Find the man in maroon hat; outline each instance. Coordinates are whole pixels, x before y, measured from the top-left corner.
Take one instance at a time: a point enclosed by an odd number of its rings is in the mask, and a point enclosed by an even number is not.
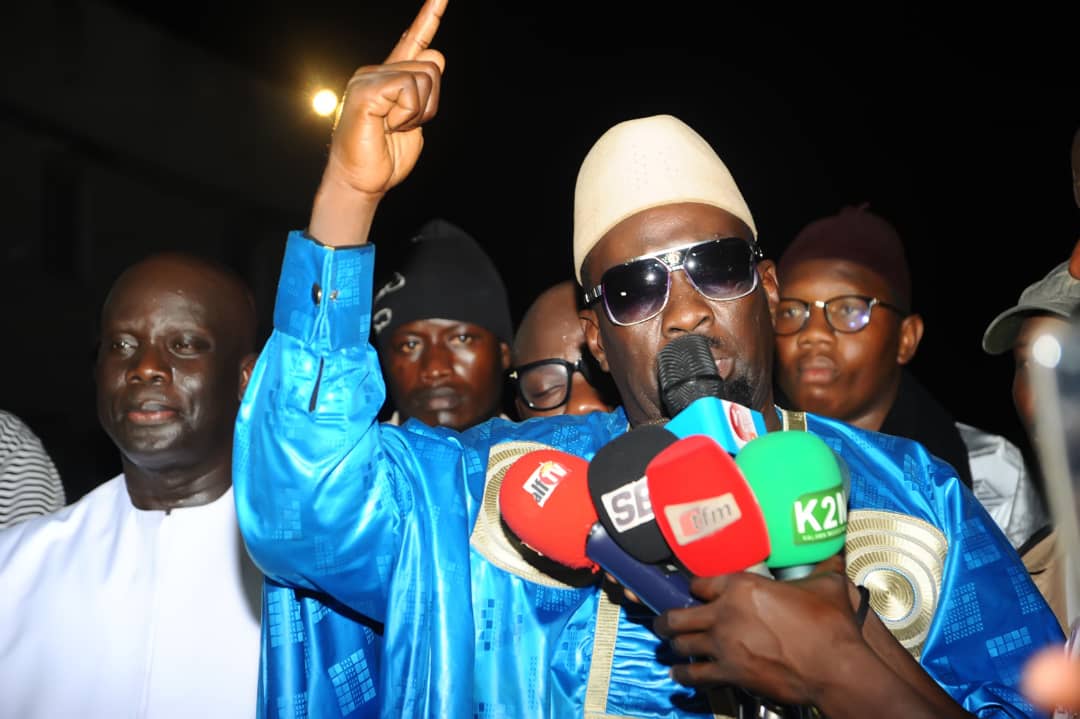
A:
[[[774,321],[777,349],[777,378],[780,389],[795,408],[838,419],[862,428],[917,440],[933,454],[953,465],[963,482],[972,490],[1016,549],[1021,549],[1048,521],[1019,449],[1005,439],[956,421],[952,415],[906,368],[916,352],[924,330],[923,319],[912,310],[912,284],[902,240],[893,226],[865,206],[843,208],[839,213],[810,223],[796,237],[778,261],[781,297]]]

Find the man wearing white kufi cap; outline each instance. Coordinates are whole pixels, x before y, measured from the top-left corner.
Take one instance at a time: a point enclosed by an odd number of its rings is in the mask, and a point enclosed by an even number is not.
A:
[[[625,409],[512,423],[495,418],[460,434],[418,425],[386,426],[374,421],[384,395],[374,353],[367,345],[372,247],[365,242],[379,199],[411,170],[420,155],[420,126],[435,115],[443,58],[428,48],[446,1],[430,0],[385,65],[360,70],[349,87],[307,233],[293,233],[288,240],[278,294],[275,329],[259,359],[237,426],[236,487],[240,520],[248,549],[271,581],[363,615],[386,628],[377,678],[369,688],[382,701],[382,716],[572,717],[699,717],[726,710],[711,703],[715,695],[679,684],[737,685],[780,705],[815,704],[828,716],[955,716],[967,711],[1023,716],[1025,708],[1014,688],[1020,662],[1035,648],[1062,638],[1016,557],[972,498],[959,493],[949,470],[912,444],[809,417],[809,428],[845,457],[851,473],[851,529],[892,527],[897,546],[919,556],[906,564],[923,592],[908,616],[885,616],[907,645],[898,644],[874,612],[859,622],[860,591],[840,574],[825,572],[791,583],[745,573],[695,581],[704,606],[665,613],[656,628],[674,638],[669,647],[653,630],[651,613],[598,583],[602,574],[558,572],[510,535],[499,513],[499,492],[515,491],[513,461],[542,446],[589,459],[630,427],[662,422],[669,416],[658,390],[656,355],[673,340],[692,333],[706,337],[728,396],[755,410],[770,431],[799,423],[773,406],[771,387],[771,311],[779,297],[774,268],[758,251],[753,219],[727,169],[703,139],[676,118],[661,116],[616,125],[598,141],[581,167],[575,199],[575,265],[591,302],[584,324],[590,349],[621,391]],[[280,669],[274,655],[304,641],[304,656],[318,654],[320,645],[284,620],[283,647],[264,646],[264,678],[272,686]],[[902,577],[880,566],[864,582],[885,587]],[[316,281],[339,302],[313,304],[309,289]],[[864,605],[886,613],[899,604],[885,596]],[[290,706],[290,697],[271,695],[263,705]],[[999,600],[985,602],[978,590],[992,584]],[[684,663],[672,651],[716,660]],[[944,692],[911,657],[918,653]],[[821,569],[840,569],[836,557]]]
[[[583,161],[576,182],[574,216],[574,268],[580,283],[582,265],[588,253],[611,228],[638,212],[667,204],[700,203],[723,209],[741,220],[756,239],[757,233],[749,208],[728,169],[710,145],[685,123],[670,115],[659,115],[620,123],[611,128],[596,142]]]

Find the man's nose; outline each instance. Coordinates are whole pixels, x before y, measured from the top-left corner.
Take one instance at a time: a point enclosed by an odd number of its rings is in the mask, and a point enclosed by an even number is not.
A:
[[[171,378],[171,369],[163,357],[161,352],[155,345],[147,345],[140,348],[132,359],[126,374],[129,382],[141,382],[149,384],[159,384]]]
[[[713,309],[708,299],[697,290],[681,270],[672,273],[667,304],[662,314],[664,334],[668,336],[690,333],[711,322],[713,317]]]
[[[835,330],[827,320],[825,308],[819,307],[810,302],[807,317],[803,326],[797,334],[800,342],[831,342],[835,340]]]
[[[595,389],[580,374],[575,374],[571,386],[571,393],[566,409],[566,414],[583,415],[596,411],[607,412],[613,409],[605,404]]]
[[[421,356],[421,379],[426,382],[433,382],[448,376],[453,373],[453,360],[451,351],[441,344],[435,343],[426,347]]]

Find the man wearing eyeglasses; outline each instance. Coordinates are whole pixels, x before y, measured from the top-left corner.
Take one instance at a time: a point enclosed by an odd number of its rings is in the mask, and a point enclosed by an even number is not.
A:
[[[564,414],[581,415],[596,411],[610,412],[616,403],[607,398],[613,393],[608,376],[595,368],[591,356],[585,356],[585,339],[578,315],[579,291],[574,281],[564,281],[547,289],[536,298],[523,317],[514,339],[513,354],[515,364],[509,375],[515,387],[515,406],[520,419]]]
[[[921,667],[872,612],[861,625],[854,610],[861,594],[843,574],[839,556],[805,580],[782,582],[747,573],[695,579],[691,587],[704,604],[652,618],[643,608],[614,600],[593,576],[559,576],[525,560],[506,535],[498,513],[498,490],[514,447],[547,445],[587,459],[630,428],[665,421],[655,368],[659,349],[690,332],[709,338],[724,383],[775,432],[783,422],[772,401],[772,315],[779,297],[774,266],[759,256],[753,220],[727,168],[703,138],[673,116],[654,116],[616,124],[595,143],[580,167],[574,201],[574,266],[591,299],[584,328],[590,351],[614,379],[624,402],[620,410],[518,423],[493,419],[461,434],[411,423],[400,428],[374,422],[383,391],[364,329],[355,320],[370,308],[372,248],[365,243],[380,199],[414,168],[422,147],[420,127],[435,115],[444,59],[429,46],[447,2],[430,0],[383,65],[360,69],[349,85],[307,232],[290,235],[280,280],[274,333],[265,347],[237,424],[236,480],[239,516],[249,551],[274,582],[311,591],[382,623],[385,631],[378,684],[383,716],[514,717],[696,717],[712,715],[709,690],[734,684],[784,704],[813,704],[830,717],[930,717],[1029,713],[1014,689],[1020,663],[1036,649],[1063,636],[1007,545],[983,529],[990,520],[973,501],[937,502],[936,484],[957,481],[902,440],[889,440],[822,418],[808,418],[809,428],[843,453],[852,474],[852,512],[876,510],[884,526],[912,529],[940,561],[914,617],[929,619],[925,626],[886,616],[924,662]],[[982,603],[976,590],[993,583],[1013,594]],[[313,304],[309,286],[318,279],[337,301]],[[297,642],[286,625],[279,642]]]
[[[914,439],[952,466],[1019,551],[1047,522],[1047,515],[1018,448],[1004,438],[959,422],[906,368],[916,352],[924,331],[922,316],[911,311],[912,285],[902,240],[892,225],[864,206],[845,208],[836,214],[810,223],[798,233],[778,261],[778,276],[782,290],[775,317],[778,385],[794,408],[842,420],[863,429]]]

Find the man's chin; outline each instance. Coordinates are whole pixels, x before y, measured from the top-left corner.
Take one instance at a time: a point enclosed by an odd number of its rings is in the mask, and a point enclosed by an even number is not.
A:
[[[453,410],[443,410],[435,411],[427,410],[413,413],[409,416],[431,427],[444,427],[460,431],[466,429],[477,422],[459,409]]]
[[[754,409],[756,397],[756,388],[744,377],[736,377],[722,383],[719,398]]]
[[[155,425],[126,425],[117,432],[112,434],[114,442],[123,454],[130,457],[140,456],[145,457],[172,450],[183,441],[184,435],[182,428],[175,423]]]
[[[187,450],[177,442],[148,444],[144,442],[129,442],[119,448],[125,459],[132,465],[146,471],[153,472],[170,472],[190,465],[195,463]]]

